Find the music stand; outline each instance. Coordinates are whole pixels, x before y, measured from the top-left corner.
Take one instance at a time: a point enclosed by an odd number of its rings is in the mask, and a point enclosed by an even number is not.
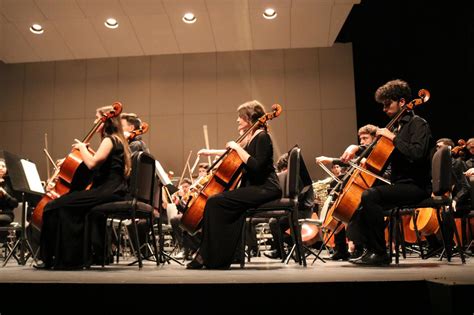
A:
[[[30,243],[26,237],[26,202],[35,203],[43,196],[45,192],[40,179],[35,163],[21,158],[16,155],[6,151],[0,151],[0,156],[4,157],[11,183],[14,196],[22,202],[21,225],[21,233],[19,238],[6,258],[3,264],[4,267],[20,245],[20,256],[18,262],[21,265],[25,265],[27,260],[31,256],[25,257],[25,251],[27,248],[35,261],[37,261]]]
[[[181,265],[184,265],[182,263],[164,251],[164,240],[162,228],[163,218],[163,214],[167,211],[162,207],[163,199],[162,193],[165,186],[171,195],[178,190],[172,183],[167,174],[159,162],[155,159],[155,170],[158,184],[157,186],[158,200],[155,199],[155,208],[157,208],[159,213],[158,222],[159,246],[159,252],[160,262],[164,263],[165,261],[169,263],[171,259]]]

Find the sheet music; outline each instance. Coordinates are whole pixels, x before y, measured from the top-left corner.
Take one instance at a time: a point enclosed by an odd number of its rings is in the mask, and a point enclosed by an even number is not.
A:
[[[44,189],[41,183],[41,179],[40,178],[35,164],[29,161],[22,159],[21,158],[21,163],[23,167],[28,184],[30,190],[34,192],[41,193],[45,193]]]

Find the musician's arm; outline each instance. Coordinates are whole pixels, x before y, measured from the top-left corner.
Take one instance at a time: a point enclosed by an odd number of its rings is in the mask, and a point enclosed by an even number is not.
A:
[[[244,150],[240,145],[233,141],[229,142],[228,142],[226,146],[229,148],[234,149],[238,154],[242,161],[247,164],[247,162],[250,156],[247,151]]]
[[[76,144],[72,145],[80,151],[82,157],[85,164],[89,169],[93,169],[99,166],[106,160],[113,148],[113,144],[111,138],[106,137],[102,141],[98,149],[94,155],[91,154],[87,148],[86,144],[76,140]]]
[[[254,157],[249,155],[246,161],[247,168],[253,172],[259,173],[263,169],[267,166],[268,161],[272,159],[273,155],[273,149],[271,139],[269,135],[262,132],[256,136],[257,145],[256,146],[256,153]]]

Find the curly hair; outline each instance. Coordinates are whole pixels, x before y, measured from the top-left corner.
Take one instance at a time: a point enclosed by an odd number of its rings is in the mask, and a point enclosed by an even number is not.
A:
[[[383,104],[387,100],[395,101],[399,101],[404,98],[406,102],[411,101],[412,95],[411,90],[407,82],[398,79],[387,82],[376,90],[375,94],[375,98],[376,102]]]

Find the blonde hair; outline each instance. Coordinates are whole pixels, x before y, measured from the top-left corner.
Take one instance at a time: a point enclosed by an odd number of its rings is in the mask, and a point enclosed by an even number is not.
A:
[[[107,119],[104,123],[104,126],[102,130],[102,138],[109,136],[121,143],[124,149],[124,163],[125,165],[124,174],[127,178],[130,174],[131,170],[131,154],[128,142],[125,138],[124,135],[120,119],[121,119],[119,115]],[[102,115],[113,110],[113,106],[105,106],[97,109],[96,111]]]

